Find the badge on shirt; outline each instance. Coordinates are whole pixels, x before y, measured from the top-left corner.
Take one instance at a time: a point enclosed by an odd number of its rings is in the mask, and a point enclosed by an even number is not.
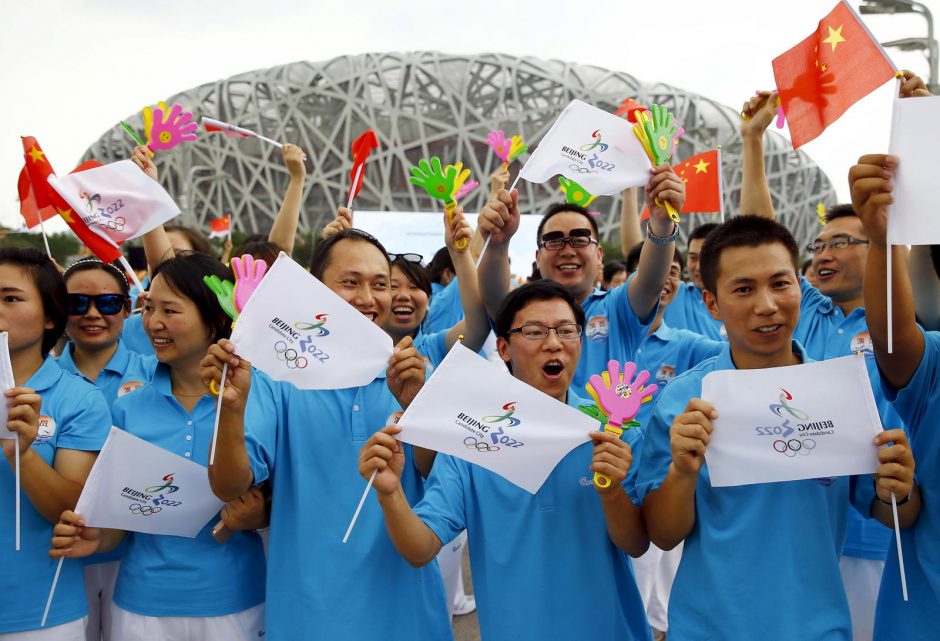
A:
[[[52,417],[44,415],[40,415],[38,419],[38,431],[37,436],[32,445],[42,445],[48,443],[56,431],[56,422]]]
[[[600,342],[601,341],[606,341],[609,333],[609,324],[606,316],[594,316],[587,321],[585,332],[589,340]]]
[[[422,356],[422,358],[425,362],[426,372],[429,377],[434,372],[435,368],[433,364],[430,359],[426,356]]]
[[[122,384],[119,388],[117,392],[117,397],[119,398],[133,391],[142,387],[145,383],[138,381],[129,381]]]
[[[659,385],[664,385],[670,382],[676,375],[675,366],[664,364],[661,365],[656,374],[656,380]]]
[[[865,331],[858,334],[853,337],[850,344],[850,349],[853,353],[860,352],[867,357],[873,356],[873,344],[869,332]]]

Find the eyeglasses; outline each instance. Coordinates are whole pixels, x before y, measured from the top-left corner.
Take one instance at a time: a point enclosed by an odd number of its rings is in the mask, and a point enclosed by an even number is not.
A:
[[[564,236],[563,232],[550,232],[543,235],[540,246],[549,251],[558,251],[564,248],[565,244],[570,244],[573,249],[577,249],[586,247],[592,243],[597,244],[597,241],[591,238],[591,230],[587,229],[573,229],[568,237]]]
[[[393,262],[399,259],[401,259],[409,262],[421,264],[423,260],[423,256],[419,254],[415,253],[404,253],[400,254],[394,253],[390,253],[388,254],[390,262]]]
[[[858,239],[847,235],[836,235],[826,240],[817,240],[807,245],[805,249],[809,254],[814,255],[821,253],[825,248],[834,249],[843,249],[850,245],[856,244],[863,245],[867,245],[871,241]]]
[[[70,293],[68,296],[68,315],[80,315],[85,314],[88,310],[91,302],[93,301],[98,312],[104,315],[114,315],[123,310],[128,303],[128,298],[122,294],[101,294],[97,295],[75,294]]]
[[[554,327],[549,327],[539,324],[527,324],[509,330],[507,334],[519,333],[526,339],[536,341],[545,340],[553,330],[558,338],[564,340],[577,340],[582,335],[583,327],[575,323],[565,323]]]

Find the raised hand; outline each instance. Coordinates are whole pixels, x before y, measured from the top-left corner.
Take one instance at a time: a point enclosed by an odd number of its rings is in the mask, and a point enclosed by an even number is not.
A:
[[[351,210],[345,207],[340,207],[337,212],[337,216],[321,230],[320,236],[322,240],[326,240],[337,233],[343,230],[352,228],[352,214]]]
[[[232,266],[236,279],[233,299],[236,310],[240,313],[244,308],[248,300],[260,283],[267,269],[267,263],[263,260],[255,260],[252,255],[248,254],[232,259]]]
[[[473,234],[473,229],[464,217],[462,208],[458,205],[452,215],[449,212],[444,221],[445,227],[445,244],[449,250],[455,250],[459,252],[465,251],[469,241]]]
[[[148,147],[154,151],[171,149],[181,142],[186,141],[194,141],[198,138],[194,132],[198,129],[198,124],[194,121],[192,112],[183,112],[182,104],[176,103],[170,108],[169,112],[164,112],[164,107],[159,106],[152,110],[152,114],[149,119],[150,125],[147,129],[147,137]],[[149,105],[144,111],[150,110]]]
[[[511,147],[511,140],[507,139],[503,130],[493,130],[487,136],[487,142],[497,156],[502,160],[504,164],[508,164]]]
[[[247,400],[251,385],[251,363],[235,354],[235,345],[227,339],[221,339],[216,343],[210,346],[206,355],[200,363],[199,370],[200,377],[214,394],[218,391],[222,376],[222,371],[225,367],[226,377],[222,396],[223,406],[239,409],[243,409]]]
[[[575,181],[559,175],[559,188],[566,198],[566,203],[571,204],[575,204],[584,207],[588,207],[597,197],[591,194]]]
[[[306,159],[306,155],[300,147],[289,143],[285,143],[281,150],[283,160],[292,180],[299,180],[304,178],[306,174],[306,169],[304,163]]]
[[[236,307],[234,299],[234,284],[228,280],[221,280],[215,274],[210,276],[204,276],[203,280],[205,283],[216,296],[221,308],[233,321],[237,319],[239,313]]]
[[[741,113],[742,120],[740,129],[743,138],[750,135],[761,136],[778,114],[779,108],[779,95],[773,91],[759,91],[744,104]]]
[[[440,200],[446,203],[453,202],[454,185],[457,178],[457,168],[449,165],[446,171],[442,168],[440,158],[432,157],[430,163],[426,160],[422,159],[417,166],[411,168],[411,183],[424,189],[432,198]]]

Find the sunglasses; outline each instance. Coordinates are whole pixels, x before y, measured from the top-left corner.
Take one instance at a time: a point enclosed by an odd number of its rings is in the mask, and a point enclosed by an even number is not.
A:
[[[423,256],[419,254],[415,253],[404,253],[400,254],[394,253],[390,253],[388,254],[390,262],[393,262],[399,259],[414,263],[420,264],[423,260]]]
[[[75,294],[68,294],[68,315],[81,315],[87,312],[91,303],[94,302],[96,309],[103,315],[115,315],[122,311],[128,303],[128,298],[122,294],[101,294],[97,295]]]

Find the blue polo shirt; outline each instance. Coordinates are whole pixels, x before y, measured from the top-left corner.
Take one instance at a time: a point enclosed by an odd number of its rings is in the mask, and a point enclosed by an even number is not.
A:
[[[576,447],[560,461],[534,496],[489,470],[441,453],[436,458],[423,500],[413,509],[443,543],[452,540],[465,528],[468,532],[471,565],[482,638],[488,641],[519,641],[523,639],[609,640],[650,639],[650,630],[628,556],[612,543],[607,533],[605,516],[590,471],[594,445],[589,442]],[[638,450],[643,439],[638,430],[628,430],[623,437]],[[631,469],[622,486],[634,498],[635,470]],[[571,408],[589,402],[578,397],[570,388],[566,401]]]
[[[155,356],[145,356],[127,348],[123,340],[119,340],[117,350],[108,362],[99,373],[95,381],[91,381],[79,371],[73,360],[74,343],[69,342],[57,360],[58,364],[62,369],[80,377],[101,389],[110,408],[116,399],[146,384],[152,377],[157,364]]]
[[[875,615],[874,639],[888,641],[899,639],[914,641],[932,641],[938,638],[936,615],[940,605],[940,464],[940,432],[937,428],[937,419],[940,413],[940,336],[937,332],[925,332],[925,350],[921,363],[906,387],[894,391],[886,381],[882,381],[883,391],[906,424],[916,463],[916,477],[921,489],[922,506],[918,519],[912,527],[901,530],[901,534],[909,601],[904,603],[902,596],[896,546],[893,536],[886,562]]]
[[[856,505],[869,510],[874,493],[870,477],[860,477],[858,484],[845,477],[712,488],[706,463],[699,474],[695,497],[695,525],[686,540],[669,602],[669,635],[671,641],[710,639],[759,639],[763,641],[789,641],[811,639],[851,641],[851,621],[838,563],[845,536],[846,513],[852,489]],[[646,435],[637,475],[637,492],[642,499],[662,484],[672,462],[669,431],[674,417],[683,412],[690,398],[701,397],[701,380],[711,371],[735,369],[728,344],[720,353],[674,379],[658,396]],[[796,341],[793,348],[805,364],[811,361]]]
[[[325,639],[451,641],[452,635],[443,585],[437,563],[416,570],[399,556],[386,532],[383,515],[373,492],[369,493],[348,543],[341,542],[367,482],[358,474],[358,453],[368,438],[386,424],[391,414],[401,409],[386,385],[384,375],[363,387],[334,390],[300,390],[287,383],[274,382],[253,372],[251,393],[262,392],[266,399],[246,412],[246,443],[255,484],[271,478],[273,489],[269,548],[266,617],[267,641],[291,641],[315,637]],[[403,444],[406,461],[401,483],[411,505],[423,496],[423,481],[413,463],[413,447]]]
[[[657,313],[658,305],[650,313],[649,317],[645,319],[638,318],[631,305],[628,294],[628,287],[637,273],[633,273],[625,283],[611,290],[603,291],[596,289],[580,304],[585,314],[585,325],[583,337],[581,358],[573,380],[573,388],[582,390],[591,376],[606,371],[610,360],[616,360],[622,363],[633,359],[635,353]]]
[[[864,355],[876,402],[885,429],[904,427],[902,422],[881,390],[880,376],[875,359],[866,321],[864,308],[858,307],[847,316],[833,302],[805,279],[801,278],[802,297],[800,319],[793,337],[804,346],[808,355],[815,360],[824,360],[850,355],[859,351]],[[892,530],[873,519],[865,519],[855,510],[849,509],[848,515],[846,543],[843,552],[847,556],[875,560],[885,560],[890,542],[894,537]]]
[[[685,329],[714,340],[726,340],[723,330],[723,323],[713,318],[704,303],[701,291],[691,282],[680,282],[676,295],[664,313],[664,321],[674,328]]]
[[[102,390],[110,409],[117,398],[143,386],[152,378],[157,362],[155,356],[146,357],[125,347],[123,340],[119,340],[117,349],[112,357],[99,373],[95,381],[91,381],[79,371],[73,360],[74,343],[69,342],[57,362],[62,369],[82,378]],[[91,555],[85,559],[86,565],[116,561],[122,558],[124,550],[124,543],[110,552]]]
[[[13,466],[3,459],[0,463],[0,568],[0,592],[3,605],[0,609],[0,634],[39,629],[47,596],[59,561],[48,556],[53,527],[34,507],[23,490],[21,496],[21,551],[15,551],[14,503],[15,481]],[[58,449],[98,452],[103,445],[111,425],[111,415],[101,391],[85,381],[62,370],[53,357],[46,357],[42,365],[23,386],[35,389],[41,397],[39,433],[31,449],[52,467]],[[79,619],[87,614],[87,603],[84,589],[83,562],[79,559],[65,559],[47,621],[48,628]]]
[[[448,353],[446,346],[446,339],[449,328],[432,334],[421,332],[414,338],[414,346],[426,362],[428,375],[434,371]]]
[[[432,333],[449,329],[461,321],[465,317],[459,290],[458,278],[454,277],[448,285],[442,287],[439,283],[432,283],[432,296],[429,302],[425,331]]]
[[[121,337],[128,349],[146,356],[154,356],[154,350],[149,338],[143,326],[143,315],[140,313],[136,313],[127,318],[125,321]]]
[[[126,551],[121,563],[113,599],[120,608],[145,616],[160,617],[211,617],[233,614],[264,602],[265,561],[262,543],[257,532],[235,531],[226,543],[220,545],[210,533],[217,521],[216,517],[209,520],[195,538],[128,532]],[[113,411],[115,424],[130,433],[187,460],[207,466],[214,423],[216,400],[211,394],[201,397],[190,414],[172,394],[169,366],[159,364],[151,382],[115,401]],[[253,405],[253,389],[247,402]]]

